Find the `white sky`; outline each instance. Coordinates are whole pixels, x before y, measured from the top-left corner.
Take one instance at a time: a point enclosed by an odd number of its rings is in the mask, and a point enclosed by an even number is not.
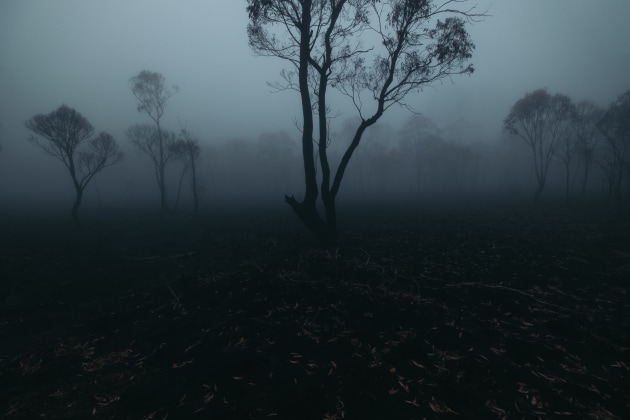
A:
[[[161,72],[169,84],[177,84],[181,89],[168,105],[166,116],[168,128],[178,131],[180,121],[203,141],[221,141],[229,137],[256,137],[264,131],[293,130],[293,117],[300,115],[297,92],[271,93],[265,82],[276,80],[284,63],[276,59],[254,56],[247,45],[245,0],[0,0],[0,141],[6,151],[26,141],[25,120],[38,113],[48,113],[63,103],[75,108],[90,120],[97,130],[107,130],[125,144],[124,130],[131,124],[148,120],[137,112],[128,84],[128,79],[143,69]],[[500,132],[502,120],[512,104],[526,92],[542,87],[568,94],[577,100],[591,99],[604,106],[630,87],[630,0],[472,0],[482,11],[489,7],[491,16],[471,27],[470,31],[477,48],[472,60],[477,71],[472,75],[453,78],[411,97],[409,103],[442,126],[462,119],[480,125],[480,132],[471,135],[481,137]],[[396,124],[409,116],[408,110],[392,109],[384,122]],[[341,118],[354,116],[350,111]]]

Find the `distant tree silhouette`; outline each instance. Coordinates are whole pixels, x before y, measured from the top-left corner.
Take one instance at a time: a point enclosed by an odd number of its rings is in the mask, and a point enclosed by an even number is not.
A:
[[[574,117],[574,106],[570,98],[562,94],[551,95],[544,89],[538,89],[525,95],[514,104],[504,122],[505,129],[510,133],[523,139],[532,150],[537,183],[537,188],[533,202],[537,202],[545,187],[548,170],[561,140],[570,133],[571,123]]]
[[[182,129],[178,139],[171,147],[172,151],[183,161],[184,165],[182,171],[182,179],[189,169],[191,172],[191,184],[193,199],[194,211],[197,212],[199,205],[200,185],[198,184],[197,169],[197,164],[200,158],[201,150],[198,140],[192,137],[190,133],[186,129]]]
[[[603,114],[603,110],[590,101],[582,101],[576,105],[576,138],[577,142],[576,147],[576,153],[582,165],[582,175],[580,183],[580,189],[582,197],[585,196],[592,165],[596,156],[596,152],[602,136],[597,127],[597,125]]]
[[[171,133],[165,133],[161,126],[161,121],[167,101],[178,92],[178,87],[174,86],[170,88],[166,87],[163,75],[159,73],[143,70],[130,79],[130,85],[133,95],[138,101],[137,111],[146,113],[155,124],[155,130],[152,134],[145,128],[137,128],[128,130],[128,134],[133,135],[132,142],[150,157],[155,164],[156,178],[159,187],[161,208],[164,211],[169,211],[167,192],[167,185],[165,172],[167,163],[173,154],[168,149],[173,141]]]
[[[158,131],[157,127],[150,124],[136,124],[127,129],[126,134],[131,143],[138,149],[150,158],[153,164],[155,176],[160,192],[160,201],[162,210],[170,213],[171,209],[168,202],[166,170],[168,165],[174,161],[180,158],[181,151],[175,146],[177,142],[177,135],[170,131],[162,129]]]
[[[560,117],[567,120],[563,120],[564,126],[558,136],[558,144],[553,152],[556,158],[561,161],[564,167],[565,175],[565,204],[568,205],[570,196],[570,178],[571,166],[575,156],[578,145],[578,135],[577,131],[579,122],[577,108],[568,96],[562,95],[558,98],[557,110],[561,110]]]
[[[95,138],[88,140],[93,134],[94,129],[87,119],[75,110],[63,104],[56,110],[47,115],[39,114],[25,122],[25,126],[35,134],[30,136],[28,140],[48,154],[60,160],[67,168],[72,179],[76,195],[71,211],[73,221],[78,224],[78,213],[84,190],[95,175],[106,167],[116,164],[122,159],[123,155],[112,136],[106,132],[102,132]]]
[[[408,118],[400,131],[401,141],[400,147],[405,153],[408,159],[411,160],[411,165],[415,173],[416,187],[418,192],[421,192],[422,188],[426,188],[428,183],[435,185],[436,169],[440,165],[439,158],[440,151],[437,146],[442,146],[443,142],[440,131],[433,121],[419,113]]]
[[[350,160],[359,144],[366,129],[376,123],[393,104],[404,105],[407,94],[435,81],[456,74],[470,74],[474,69],[465,62],[471,58],[474,47],[465,28],[465,21],[480,16],[469,10],[456,10],[454,1],[410,0],[377,1],[369,0],[248,0],[247,12],[249,16],[248,35],[250,47],[259,55],[277,57],[287,61],[292,66],[291,70],[281,72],[285,83],[275,85],[279,89],[292,89],[300,92],[302,115],[302,155],[305,179],[305,194],[302,200],[286,195],[285,199],[302,221],[326,243],[336,241],[337,231],[336,198]],[[328,157],[330,112],[328,89],[334,89],[350,98],[361,118],[333,175]],[[320,192],[326,217],[320,217],[316,204]],[[372,39],[373,43],[363,47],[364,42]],[[317,157],[321,171],[316,170]],[[322,183],[318,189],[318,175]]]
[[[255,161],[259,166],[258,172],[264,180],[264,184],[260,186],[261,190],[269,192],[277,193],[282,190],[286,191],[290,184],[290,179],[294,174],[295,170],[296,142],[285,131],[273,133],[264,133],[259,136],[255,144]]]
[[[621,190],[623,182],[623,172],[627,170],[628,185],[630,189],[630,90],[622,94],[609,106],[597,125],[603,135],[605,140],[604,145],[606,151],[609,156],[610,168],[609,179],[611,187],[614,191],[619,209],[621,210],[622,206],[622,194]]]

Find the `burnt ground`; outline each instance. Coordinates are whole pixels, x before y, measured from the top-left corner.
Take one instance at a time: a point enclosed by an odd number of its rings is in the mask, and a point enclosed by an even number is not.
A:
[[[630,222],[603,213],[503,211],[449,214],[437,211],[424,214],[366,215],[345,223],[338,247],[323,250],[314,244],[310,235],[286,217],[218,216],[164,223],[107,221],[87,223],[80,232],[51,222],[4,224],[0,248],[0,418],[177,419],[181,418],[408,419],[453,417],[476,418],[630,418]]]

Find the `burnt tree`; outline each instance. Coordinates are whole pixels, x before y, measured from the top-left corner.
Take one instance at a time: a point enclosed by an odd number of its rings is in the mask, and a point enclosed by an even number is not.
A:
[[[466,22],[482,15],[474,13],[474,8],[459,9],[464,0],[433,1],[429,0],[248,0],[247,11],[249,15],[248,35],[250,47],[259,55],[281,58],[291,65],[291,69],[281,72],[284,80],[277,88],[297,90],[300,95],[302,112],[301,141],[306,191],[301,201],[288,194],[285,199],[302,221],[325,243],[335,242],[337,234],[337,218],[335,202],[347,167],[366,130],[378,121],[389,108],[396,104],[406,106],[405,99],[408,94],[442,78],[457,74],[470,74],[474,69],[465,63],[471,58],[474,46],[466,30]],[[330,166],[328,156],[330,112],[329,93],[332,88],[349,97],[360,117],[336,170]],[[325,215],[320,217],[316,204],[320,193]],[[317,159],[320,167],[318,187]]]

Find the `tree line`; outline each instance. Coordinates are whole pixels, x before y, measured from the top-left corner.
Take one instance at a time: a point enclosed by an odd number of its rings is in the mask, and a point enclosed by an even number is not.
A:
[[[178,91],[177,87],[167,88],[162,74],[145,70],[130,79],[131,90],[138,103],[137,110],[146,114],[151,120],[153,124],[136,124],[128,128],[126,134],[131,143],[146,155],[152,163],[160,195],[160,205],[163,212],[172,213],[178,204],[184,178],[190,171],[194,210],[198,211],[200,187],[197,180],[197,167],[201,154],[199,143],[185,128],[177,134],[162,127],[161,122],[167,101]],[[93,138],[94,129],[89,121],[79,111],[62,104],[60,107],[48,114],[38,114],[26,121],[25,125],[32,133],[28,140],[47,154],[61,161],[69,172],[75,191],[75,199],[71,209],[71,216],[75,224],[79,224],[79,210],[85,189],[93,178],[104,169],[122,161],[123,155],[115,139],[106,131]],[[166,172],[168,164],[178,160],[183,163],[177,186],[176,197],[169,201]]]
[[[562,101],[572,112],[564,127],[563,137],[556,131],[555,143],[541,137],[534,154],[530,142],[522,142],[529,150],[529,157],[516,147],[521,136],[506,129],[507,137],[490,142],[460,137],[462,129],[455,133],[440,127],[422,114],[412,114],[398,127],[376,124],[366,134],[362,148],[357,151],[346,176],[344,194],[349,198],[372,195],[385,199],[396,197],[419,198],[423,197],[475,195],[513,188],[517,183],[516,177],[526,178],[531,164],[535,182],[535,197],[539,198],[537,160],[541,153],[551,159],[545,165],[545,186],[549,185],[550,172],[556,185],[561,177],[566,201],[571,193],[576,198],[584,198],[588,191],[601,191],[618,204],[623,198],[623,184],[628,182],[627,163],[622,134],[610,121],[613,116],[620,117],[623,102],[628,95],[624,94],[606,109],[584,100],[568,107],[572,102]],[[158,189],[160,207],[166,201],[165,214],[176,212],[183,179],[187,177],[193,210],[197,210],[204,187],[210,189],[212,195],[229,200],[264,199],[299,187],[301,176],[299,145],[288,132],[263,133],[257,139],[233,138],[205,145],[205,162],[201,165],[201,147],[188,131],[182,129],[178,134],[165,130],[164,172],[160,172],[160,147],[155,125],[132,125],[127,131],[129,141],[150,159]],[[96,172],[80,166],[88,162],[103,161],[103,168],[119,162],[123,156],[110,135],[101,132],[92,145],[87,144],[76,164],[74,172],[89,176],[79,184],[78,198]],[[350,119],[340,122],[331,130],[330,137],[334,140],[346,138],[357,122]],[[170,182],[175,197],[169,202],[167,193],[163,202],[161,185],[167,186],[169,177],[159,178],[160,173],[167,174],[167,166],[172,165]],[[330,162],[339,162],[344,151],[333,142],[328,152]],[[79,113],[64,106],[54,112],[53,119],[66,120],[73,111],[76,117]],[[559,118],[563,113],[543,113],[539,110],[539,116]],[[553,96],[541,89],[535,93],[548,99]],[[86,152],[99,155],[101,159],[86,159]],[[73,220],[77,215],[78,205],[73,203]],[[77,129],[81,127],[81,118],[76,118]],[[198,174],[201,168],[206,173],[203,177]],[[537,101],[538,106],[551,102]]]
[[[474,174],[479,172],[478,154],[475,149],[444,141],[426,122],[411,128],[402,142],[385,146],[373,142],[362,154],[360,147],[385,113],[394,106],[409,108],[407,97],[442,79],[460,75],[471,75],[475,70],[470,62],[475,48],[467,30],[469,24],[482,20],[487,15],[459,0],[247,0],[248,25],[247,32],[250,47],[258,55],[279,58],[289,66],[281,74],[282,82],[273,84],[278,90],[298,92],[301,102],[299,157],[303,187],[303,195],[285,194],[285,200],[302,222],[325,243],[335,242],[337,233],[337,199],[343,183],[355,178],[357,171],[348,177],[351,159],[357,167],[360,182],[364,173],[381,181],[399,165],[390,158],[394,150],[402,152],[412,168],[414,184],[420,187],[433,172],[441,170],[436,162],[449,158],[449,173],[444,176],[461,186],[474,180]],[[522,139],[531,148],[537,185],[535,196],[536,202],[545,188],[552,161],[562,162],[566,173],[566,192],[568,200],[570,173],[578,157],[582,163],[582,185],[585,190],[594,163],[602,168],[619,203],[624,178],[630,178],[628,127],[629,92],[624,94],[604,111],[589,103],[576,104],[565,94],[550,95],[542,88],[526,95],[515,103],[502,124],[507,132]],[[172,213],[177,205],[186,173],[192,176],[192,194],[197,208],[200,190],[196,174],[200,151],[199,142],[183,129],[178,135],[161,125],[167,102],[178,90],[176,86],[167,87],[161,73],[143,71],[130,79],[131,90],[138,103],[138,111],[147,115],[151,123],[131,126],[126,133],[129,140],[151,160],[160,196],[160,206],[165,213]],[[32,142],[63,162],[69,171],[77,192],[72,215],[77,222],[82,192],[96,173],[123,159],[114,140],[88,140],[92,131],[78,128],[88,123],[78,112],[63,106],[51,114],[34,116],[26,125],[39,138]],[[350,119],[341,131],[334,134],[332,123],[336,114],[331,99],[332,90],[345,97],[354,107],[356,118]],[[167,187],[167,166],[176,161],[184,162],[174,195]],[[366,164],[369,149],[376,150],[376,157]],[[427,161],[426,156],[436,150],[443,153]]]
[[[605,109],[600,107],[589,101],[575,102],[566,94],[557,93],[552,95],[545,89],[539,89],[526,94],[514,104],[504,122],[504,127],[509,133],[522,139],[531,150],[537,185],[534,201],[538,200],[545,188],[549,169],[554,160],[561,162],[565,173],[565,202],[569,202],[572,167],[581,172],[581,192],[585,192],[594,164],[600,167],[608,183],[608,195],[615,198],[620,209],[622,205],[622,186],[625,177],[630,193],[630,90],[622,94]],[[575,160],[582,168],[575,168]]]

